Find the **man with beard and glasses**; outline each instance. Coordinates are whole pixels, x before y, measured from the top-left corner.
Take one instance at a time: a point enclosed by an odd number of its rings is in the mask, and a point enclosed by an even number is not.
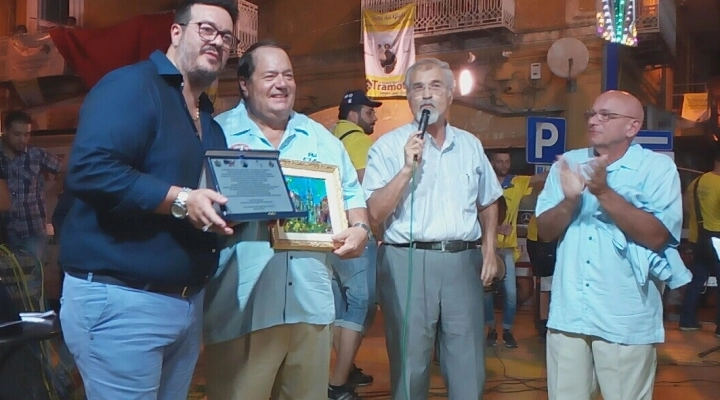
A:
[[[656,344],[664,341],[663,310],[661,295],[665,284],[672,289],[688,283],[691,277],[678,252],[682,221],[682,204],[679,173],[672,159],[632,143],[643,123],[644,115],[640,100],[625,92],[609,91],[600,95],[585,114],[590,147],[567,152],[551,167],[545,187],[538,197],[536,208],[538,235],[541,240],[558,240],[547,336],[547,375],[549,400],[587,400],[597,397],[598,385],[603,398],[609,400],[651,400],[657,365]]]
[[[329,381],[328,399],[341,399],[344,394],[353,391],[353,387],[371,385],[374,377],[365,373],[353,363],[362,341],[363,335],[372,324],[377,308],[375,297],[375,284],[377,249],[377,242],[372,237],[362,256],[354,259],[342,260],[331,256],[331,263],[333,267],[333,290],[336,314],[333,345],[337,359]],[[369,149],[373,143],[369,135],[373,133],[377,117],[375,111],[383,103],[370,100],[362,90],[356,90],[345,93],[339,107],[339,121],[331,130],[334,136],[338,137],[347,151],[361,183],[363,178]]]
[[[416,121],[383,135],[370,149],[363,184],[368,200],[368,211],[371,223],[385,233],[378,254],[378,299],[383,312],[387,347],[390,363],[392,394],[393,400],[428,399],[429,368],[436,332],[439,336],[441,370],[451,399],[482,399],[485,381],[483,287],[490,284],[497,271],[495,252],[498,220],[496,200],[502,196],[502,190],[480,141],[470,133],[450,125],[447,119],[454,89],[453,73],[448,64],[432,58],[419,61],[408,69],[405,83],[409,104]],[[425,136],[418,135],[423,110],[430,110],[429,122]],[[482,251],[476,247],[482,237]]]
[[[517,309],[517,291],[516,268],[515,263],[521,255],[517,237],[517,220],[520,204],[523,197],[532,193],[533,187],[544,181],[546,174],[530,176],[524,175],[515,175],[510,173],[511,165],[510,151],[506,149],[502,150],[498,149],[489,153],[490,161],[500,183],[507,206],[507,211],[498,227],[498,254],[502,259],[505,265],[506,276],[501,287],[503,297],[502,340],[507,348],[514,348],[519,347],[511,331]],[[486,345],[490,347],[495,346],[498,338],[494,308],[494,301],[495,297],[493,293],[486,293],[484,304],[485,319],[488,330],[486,338]]]
[[[243,223],[221,250],[219,271],[208,284],[204,332],[208,399],[213,400],[315,400],[326,398],[333,322],[335,313],[330,270],[325,252],[273,250],[270,246],[267,223]],[[345,210],[349,226],[331,237],[336,243],[334,255],[344,259],[358,257],[363,253],[370,234],[363,192],[352,164],[340,141],[321,125],[304,115],[293,111],[296,92],[293,70],[288,54],[274,41],[262,41],[251,45],[239,60],[237,74],[241,100],[239,105],[217,117],[231,148],[279,151],[281,159],[319,163],[337,166]]]
[[[226,202],[224,197],[210,190],[197,188],[206,149],[227,148],[222,128],[212,118],[212,104],[204,92],[221,72],[237,40],[232,33],[238,10],[235,0],[190,0],[181,2],[169,31],[171,43],[166,53],[156,51],[145,61],[110,72],[89,92],[81,110],[79,124],[70,157],[66,185],[75,198],[64,223],[60,259],[65,275],[60,317],[66,342],[78,365],[89,399],[185,399],[200,350],[204,286],[218,264],[217,235],[232,235],[233,231],[214,210],[213,204]]]

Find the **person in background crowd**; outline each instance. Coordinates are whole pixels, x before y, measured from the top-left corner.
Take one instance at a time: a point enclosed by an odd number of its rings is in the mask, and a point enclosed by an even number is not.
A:
[[[555,267],[557,240],[548,242],[539,239],[537,233],[537,220],[534,214],[528,223],[527,238],[527,250],[535,279],[539,281],[535,288],[539,291],[537,298],[538,299],[536,328],[538,332],[538,338],[541,342],[545,342],[547,333],[547,324],[551,294],[552,280]]]
[[[510,174],[511,164],[510,150],[495,150],[490,153],[489,159],[503,190],[503,195],[507,204],[507,212],[503,221],[498,227],[498,252],[505,265],[506,276],[502,286],[503,295],[503,304],[502,338],[506,347],[515,349],[518,345],[511,331],[517,309],[517,283],[515,262],[521,257],[517,239],[517,220],[520,203],[523,197],[532,193],[534,186],[544,181],[546,174],[542,174],[530,176]],[[495,326],[494,293],[486,293],[484,299],[485,324],[488,328],[486,339],[486,346],[495,347],[498,336]]]
[[[22,247],[42,261],[47,242],[45,183],[43,173],[60,174],[61,162],[59,158],[43,149],[29,144],[32,129],[30,116],[22,111],[14,111],[7,114],[4,120],[0,163],[7,176],[9,189],[12,196],[12,205],[10,211],[1,214],[2,222],[6,229],[9,245],[16,247]]]
[[[685,292],[680,316],[679,329],[683,331],[693,331],[700,330],[701,326],[697,319],[697,308],[701,293],[708,278],[710,271],[715,271],[715,276],[720,278],[720,264],[717,253],[712,243],[712,237],[720,238],[720,145],[714,144],[713,160],[714,164],[713,170],[704,174],[692,181],[686,190],[683,203],[690,218],[690,234],[689,240],[693,245],[693,262],[691,266],[693,277]],[[720,337],[720,307],[717,308],[715,336]]]
[[[368,241],[367,248],[361,257],[353,259],[343,260],[331,256],[330,260],[334,270],[333,279],[333,291],[335,302],[336,316],[333,345],[337,359],[330,377],[328,399],[340,399],[346,393],[352,393],[355,386],[367,386],[373,382],[373,377],[364,373],[353,363],[362,341],[363,335],[371,326],[377,309],[375,297],[377,243],[374,237]],[[362,183],[369,150],[373,143],[369,135],[373,133],[377,118],[375,110],[383,104],[370,100],[362,90],[355,90],[345,93],[339,107],[339,122],[330,130],[343,144],[358,175],[358,180]]]

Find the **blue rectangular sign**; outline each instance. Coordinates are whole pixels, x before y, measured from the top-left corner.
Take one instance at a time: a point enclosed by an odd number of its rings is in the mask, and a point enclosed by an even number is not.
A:
[[[655,151],[673,151],[673,131],[664,131],[642,130],[638,132],[638,133],[633,142],[639,144],[644,148]]]
[[[526,162],[532,164],[551,164],[555,161],[557,156],[561,155],[565,152],[566,144],[566,129],[567,123],[564,118],[546,117],[527,117],[526,141]]]

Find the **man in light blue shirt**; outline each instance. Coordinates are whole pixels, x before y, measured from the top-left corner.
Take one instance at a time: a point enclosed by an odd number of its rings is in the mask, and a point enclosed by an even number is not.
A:
[[[660,279],[649,272],[639,273],[651,258],[663,258],[674,251],[680,240],[682,213],[679,175],[673,161],[669,157],[646,150],[631,143],[641,127],[644,116],[641,102],[626,92],[610,91],[599,96],[587,113],[590,148],[570,151],[554,164],[536,206],[538,233],[543,240],[559,240],[548,326],[547,347],[548,391],[550,400],[586,400],[595,395],[598,383],[604,399],[651,400],[657,360],[655,345],[664,341],[661,295],[663,280],[680,284],[687,283],[684,265],[676,265],[672,277]],[[645,254],[644,259],[636,254]]]
[[[326,398],[333,322],[335,313],[330,270],[326,265],[326,253],[297,251],[273,251],[268,244],[267,226],[262,223],[247,223],[237,228],[237,232],[221,253],[219,272],[208,285],[206,300],[204,332],[208,390],[209,400],[264,400],[270,399],[315,400]],[[259,42],[249,48],[239,61],[238,76],[242,101],[236,108],[218,116],[217,120],[223,128],[231,148],[249,148],[255,150],[279,150],[281,159],[315,162],[338,166],[345,208],[350,227],[332,237],[339,247],[333,253],[342,258],[355,258],[363,253],[369,234],[364,195],[351,161],[341,142],[323,127],[306,116],[292,111],[296,90],[290,58],[280,46],[272,42]]]
[[[450,399],[482,399],[485,383],[483,286],[490,283],[497,270],[496,257],[497,200],[502,194],[501,187],[479,140],[470,133],[450,125],[447,120],[454,89],[453,74],[447,63],[432,58],[418,61],[406,71],[407,98],[415,120],[382,136],[370,149],[363,184],[368,196],[368,210],[371,221],[384,232],[383,243],[378,252],[378,299],[383,313],[387,348],[390,364],[392,399],[397,400],[427,400],[429,385],[429,364],[437,331],[442,353],[440,360]],[[419,121],[424,110],[430,111],[425,138],[419,135]],[[482,255],[476,244],[482,237]]]

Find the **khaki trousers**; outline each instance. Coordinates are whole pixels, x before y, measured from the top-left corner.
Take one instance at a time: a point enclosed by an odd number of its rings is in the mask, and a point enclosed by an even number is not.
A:
[[[229,341],[205,346],[204,350],[208,400],[312,400],[325,399],[327,395],[329,370],[332,342],[332,325],[315,325],[300,323],[277,326],[253,332],[242,337]]]
[[[547,376],[549,400],[586,400],[596,398],[598,385],[604,400],[652,400],[652,395],[657,363],[656,349],[654,345],[622,345],[608,342],[596,337],[572,334],[550,329],[547,335]]]

